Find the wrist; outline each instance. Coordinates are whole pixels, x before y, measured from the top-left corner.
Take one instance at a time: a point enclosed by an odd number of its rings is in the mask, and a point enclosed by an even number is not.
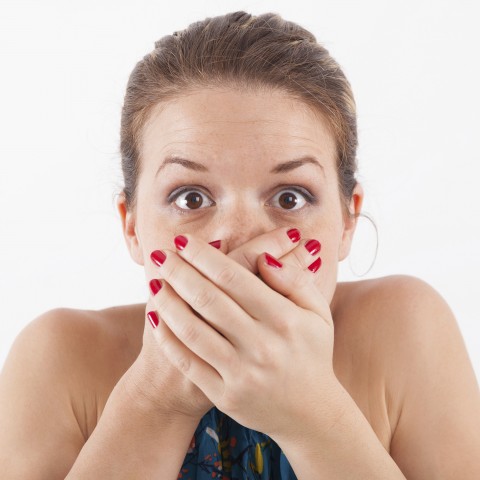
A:
[[[316,448],[322,445],[331,445],[334,435],[335,435],[339,425],[344,423],[344,418],[352,408],[358,409],[354,401],[338,380],[332,373],[332,379],[327,383],[328,387],[324,385],[319,395],[310,391],[306,402],[299,402],[299,410],[290,416],[289,427],[285,431],[270,435],[273,439],[282,449],[297,448],[303,448],[302,443],[310,443],[311,439],[315,439]]]
[[[169,424],[198,425],[202,417],[200,414],[188,414],[183,412],[179,412],[169,406],[174,402],[168,401],[166,392],[161,399],[158,393],[158,389],[152,388],[153,382],[148,375],[148,371],[142,363],[140,358],[138,358],[127,371],[117,384],[114,390],[115,394],[119,397],[121,402],[127,404],[130,411],[134,410],[139,417],[145,418],[147,422],[153,422],[158,420],[162,425]]]

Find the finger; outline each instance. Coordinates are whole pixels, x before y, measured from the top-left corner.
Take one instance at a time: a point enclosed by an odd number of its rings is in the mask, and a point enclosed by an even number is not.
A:
[[[249,342],[254,319],[246,313],[242,307],[224,291],[209,279],[206,275],[175,252],[164,250],[161,255],[152,251],[152,257],[164,258],[158,271],[178,295],[182,299],[212,327],[212,331],[217,331],[236,347]],[[242,271],[249,275],[249,280],[253,279],[259,284],[268,289],[263,282],[218,250],[212,248],[207,243],[202,242],[203,254],[197,257],[205,257],[203,261],[211,261],[210,269],[213,264],[219,265],[218,269],[225,269],[224,265],[226,261],[230,263],[233,271]],[[211,257],[217,259],[212,262]]]
[[[330,308],[325,298],[319,291],[318,286],[314,281],[316,272],[308,270],[304,270],[290,264],[281,262],[267,253],[263,253],[258,260],[258,266],[260,273],[266,284],[301,308],[311,311],[321,316],[329,325],[333,325]]]
[[[188,352],[192,352],[198,357],[211,366],[221,375],[221,365],[226,365],[235,354],[235,349],[229,341],[206,322],[197,316],[183,299],[179,297],[169,284],[165,281],[154,279],[150,283],[155,282],[155,288],[150,287],[154,295],[153,302],[159,315],[178,340],[183,344],[177,348],[178,357],[185,361],[197,361]],[[177,342],[170,342],[169,344],[177,345]],[[183,347],[187,347],[187,352]]]
[[[237,324],[231,333],[238,337],[237,345],[242,346],[251,344],[251,331],[253,326],[246,318],[253,322],[255,319],[267,322],[275,321],[279,309],[290,304],[284,297],[271,289],[260,279],[241,265],[218,250],[214,249],[202,240],[190,235],[180,235],[175,240],[179,248],[177,257],[187,261],[179,265],[173,254],[169,268],[170,272],[165,274],[165,277],[181,297],[185,299],[194,309],[210,320],[216,316],[215,322],[221,322],[226,328],[232,318],[232,324]],[[195,284],[189,288],[194,278]],[[163,267],[168,263],[168,258]]]
[[[168,361],[201,390],[207,397],[211,399],[211,392],[223,392],[224,384],[222,377],[214,368],[190,350],[171,332],[166,324],[163,324],[164,330],[161,335],[158,328],[154,328],[153,333],[158,344]],[[152,326],[157,322],[159,326],[163,323],[158,314],[154,309],[146,313]]]
[[[275,257],[280,258],[295,248],[300,240],[301,234],[298,229],[289,227],[282,227],[258,236],[250,240],[234,250],[228,252],[228,256],[247,269],[256,275],[258,272],[257,259],[263,252],[268,251],[272,253]]]
[[[315,239],[301,240],[298,245],[284,256],[278,257],[272,254],[276,258],[283,263],[287,263],[303,270],[308,269],[313,272],[316,272],[319,268],[321,264],[321,259],[319,256],[321,249],[321,243]]]

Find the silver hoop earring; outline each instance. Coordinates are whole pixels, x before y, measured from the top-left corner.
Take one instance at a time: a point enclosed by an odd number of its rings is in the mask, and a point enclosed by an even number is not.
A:
[[[362,252],[368,251],[371,247],[372,243],[372,238],[371,229],[365,229],[364,227],[358,228],[362,224],[358,221],[355,231],[352,244],[352,250],[356,250]],[[371,224],[374,228],[375,234],[375,248],[373,260],[367,270],[361,274],[356,273],[351,263],[357,266],[362,264],[363,260],[355,260],[352,262],[352,252],[348,255],[350,271],[357,277],[362,277],[369,273],[375,262],[377,256],[379,245],[379,239],[377,226],[369,216],[362,213],[358,216],[368,219]],[[364,221],[362,225],[365,225]]]

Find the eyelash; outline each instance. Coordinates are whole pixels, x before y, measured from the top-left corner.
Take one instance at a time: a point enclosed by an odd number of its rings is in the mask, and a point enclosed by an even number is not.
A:
[[[188,186],[185,186],[170,193],[167,198],[167,202],[173,205],[180,195],[189,192],[196,192],[206,196],[214,203],[206,207],[195,209],[184,209],[177,206],[173,206],[182,214],[185,214],[189,212],[193,212],[197,210],[202,210],[211,206],[216,206],[215,202],[199,187],[195,185]],[[317,198],[306,189],[298,186],[278,185],[282,188],[274,194],[272,198],[282,192],[294,192],[303,196],[309,205],[316,205],[318,202]],[[297,209],[280,209],[287,212],[297,212],[303,210],[304,206]]]

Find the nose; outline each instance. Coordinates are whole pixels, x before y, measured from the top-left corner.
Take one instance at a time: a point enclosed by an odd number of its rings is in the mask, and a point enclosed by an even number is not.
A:
[[[228,212],[218,218],[218,222],[216,230],[217,235],[216,238],[221,239],[224,246],[222,249],[227,253],[239,247],[248,241],[266,232],[273,230],[278,227],[266,214],[258,209],[239,209],[237,208]]]

